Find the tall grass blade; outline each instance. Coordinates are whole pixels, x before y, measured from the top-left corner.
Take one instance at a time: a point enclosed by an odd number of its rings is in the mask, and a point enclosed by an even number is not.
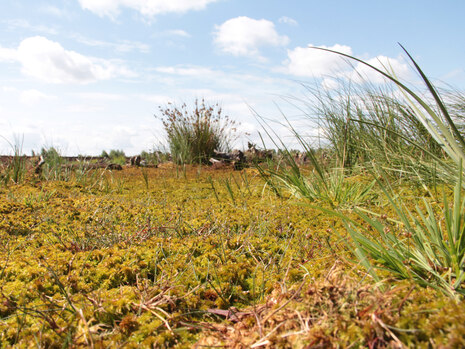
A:
[[[402,92],[413,109],[418,120],[423,124],[430,134],[457,165],[461,159],[463,164],[465,160],[465,141],[463,137],[456,127],[448,112],[446,107],[429,80],[409,53],[401,46],[405,51],[419,73],[442,113],[452,131],[446,126],[439,115],[419,96],[395,77],[395,73],[390,74],[356,57],[340,52],[325,48],[317,47],[311,47],[311,48],[325,51],[337,54],[360,63],[379,73],[399,87]],[[425,115],[409,97],[411,97],[426,111]],[[428,116],[435,122],[432,124]]]

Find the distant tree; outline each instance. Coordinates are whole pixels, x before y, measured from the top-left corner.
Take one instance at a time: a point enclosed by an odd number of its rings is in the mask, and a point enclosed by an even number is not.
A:
[[[123,165],[126,163],[126,156],[123,150],[118,150],[112,149],[107,156],[108,160],[109,158],[112,163]]]
[[[111,159],[116,158],[125,157],[125,154],[123,150],[117,150],[111,149],[113,150],[110,150],[109,156]]]

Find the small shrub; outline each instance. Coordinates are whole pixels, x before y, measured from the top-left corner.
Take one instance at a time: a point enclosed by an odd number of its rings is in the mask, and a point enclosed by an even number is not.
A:
[[[223,151],[228,151],[233,140],[235,139],[236,123],[227,116],[223,115],[221,107],[217,104],[209,105],[203,100],[196,100],[192,112],[185,103],[179,108],[174,105],[170,105],[167,107],[159,107],[160,116],[167,134],[168,141],[173,161],[179,164],[194,163],[206,163],[214,154],[214,150]]]
[[[108,154],[104,149],[102,152],[100,156],[104,158],[109,160],[112,163],[123,165],[126,163],[126,156],[123,150],[118,150],[112,149]]]
[[[157,165],[163,162],[168,160],[169,156],[169,154],[168,153],[164,153],[158,150],[153,150],[151,151],[143,151],[140,153],[141,159],[146,162],[144,163],[147,165]]]

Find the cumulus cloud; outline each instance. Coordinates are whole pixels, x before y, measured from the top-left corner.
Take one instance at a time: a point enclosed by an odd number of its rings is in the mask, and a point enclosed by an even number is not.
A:
[[[394,58],[387,57],[382,55],[378,56],[364,61],[381,70],[389,73],[394,72],[397,77],[406,79],[410,77],[411,72],[408,65],[402,57]],[[383,83],[387,81],[382,75],[371,68],[361,63],[357,63],[355,69],[350,73],[349,78],[355,81],[361,82],[364,81],[369,81],[375,83]]]
[[[334,74],[336,70],[340,67],[343,60],[336,54],[306,47],[297,47],[292,50],[288,50],[288,59],[285,63],[287,72],[295,76],[308,77],[321,77],[330,74]],[[318,46],[351,55],[353,50],[348,46],[337,44],[329,47],[325,46]]]
[[[200,10],[205,8],[209,4],[219,0],[78,0],[82,8],[90,11],[102,17],[106,16],[114,18],[120,13],[120,7],[126,7],[135,10],[148,17],[152,17],[159,14],[170,13],[181,13],[193,10]]]
[[[216,30],[214,34],[214,43],[224,52],[237,56],[259,56],[259,47],[268,46],[285,46],[289,41],[288,37],[279,35],[275,29],[274,23],[264,19],[258,20],[243,16],[230,19],[218,26],[216,26]]]
[[[0,57],[5,56],[20,62],[22,66],[22,72],[27,75],[48,83],[87,83],[99,80],[104,80],[114,78],[120,76],[132,76],[133,74],[127,69],[112,61],[85,56],[74,51],[66,50],[58,43],[41,36],[37,36],[24,39],[16,50],[7,49],[3,54],[0,50]]]
[[[8,93],[17,92],[18,90],[17,88],[10,86],[1,86],[1,90],[4,92]]]
[[[341,87],[341,86],[340,82],[332,78],[326,77],[325,79],[324,77],[321,83],[322,87],[327,90],[335,90]]]
[[[359,62],[349,60],[337,54],[320,50],[310,48],[311,44],[308,48],[298,47],[292,50],[288,50],[288,58],[284,63],[284,71],[295,76],[306,77],[323,78],[322,85],[324,88],[331,89],[337,88],[339,82],[328,77],[347,79],[360,83],[366,81],[378,84],[387,82],[383,76],[368,66]],[[367,63],[383,71],[391,72],[395,72],[397,77],[406,79],[410,78],[410,70],[408,65],[402,57],[394,58],[380,55],[375,57],[363,60]],[[351,47],[337,44],[331,47],[323,46],[318,47],[325,48],[353,56]]]

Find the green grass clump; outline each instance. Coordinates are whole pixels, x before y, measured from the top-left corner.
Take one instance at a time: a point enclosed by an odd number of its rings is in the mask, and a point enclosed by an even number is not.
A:
[[[59,151],[53,147],[48,148],[41,148],[41,155],[44,159],[44,163],[41,168],[41,174],[42,178],[49,181],[54,180],[61,180],[66,181],[70,179],[70,170],[65,168],[64,169],[65,161]]]
[[[7,142],[13,150],[13,155],[10,161],[7,161],[7,163],[0,163],[0,180],[3,184],[5,186],[9,185],[11,181],[12,183],[18,184],[24,180],[26,175],[26,157],[22,153],[22,142],[17,139],[14,144],[9,141],[5,138]]]
[[[101,152],[101,157],[102,157],[109,160],[110,162],[114,164],[125,165],[126,161],[126,156],[123,150],[112,149],[108,154],[105,150]]]
[[[435,147],[443,151],[447,158],[434,154],[431,149],[427,151],[434,159],[443,174],[442,178],[450,178],[456,183],[453,203],[449,206],[449,202],[445,193],[442,204],[442,214],[437,214],[430,203],[423,198],[424,210],[417,204],[416,215],[390,193],[385,185],[379,182],[396,213],[396,217],[400,222],[400,232],[391,233],[388,227],[359,212],[359,216],[379,233],[382,239],[376,240],[366,234],[360,234],[348,224],[347,227],[355,244],[355,252],[360,260],[377,279],[372,267],[379,267],[393,272],[397,277],[411,279],[422,285],[435,287],[452,297],[458,297],[465,294],[465,248],[464,209],[463,190],[465,186],[463,180],[465,153],[465,139],[453,119],[439,93],[407,51],[404,50],[411,60],[436,104],[436,109],[397,79],[394,71],[390,74],[374,67],[356,58],[352,58],[378,72],[398,86],[410,108],[410,113],[421,125],[430,137],[436,143]],[[413,142],[416,148],[425,150],[425,148]],[[365,256],[373,258],[376,262],[372,263]]]
[[[459,178],[455,187],[453,201],[450,203],[445,192],[441,205],[433,205],[423,197],[422,207],[418,204],[415,210],[411,210],[401,200],[395,199],[393,193],[385,192],[401,223],[393,227],[380,220],[373,219],[361,211],[356,212],[380,238],[373,239],[373,233],[362,227],[347,222],[346,226],[355,244],[355,252],[357,256],[372,274],[375,279],[380,280],[373,267],[389,271],[401,279],[411,279],[423,286],[429,286],[442,291],[450,297],[457,297],[465,295],[465,201],[462,190],[462,173],[459,171]],[[371,263],[367,256],[376,262]]]
[[[274,170],[261,170],[262,175],[277,193],[279,183],[293,195],[303,197],[316,207],[343,220],[352,240],[350,246],[362,265],[366,267],[376,281],[381,281],[375,269],[392,272],[398,279],[410,279],[421,285],[436,288],[451,297],[459,299],[465,294],[465,241],[463,192],[465,185],[463,180],[465,153],[465,139],[460,121],[463,99],[455,98],[455,103],[445,104],[442,97],[407,51],[405,51],[424,83],[431,98],[422,97],[396,78],[395,72],[383,71],[355,57],[321,48],[315,48],[344,56],[376,71],[398,88],[404,97],[390,97],[383,92],[365,89],[363,95],[349,95],[345,98],[333,98],[329,92],[324,100],[320,97],[322,121],[330,146],[329,151],[335,155],[335,168],[322,165],[307,141],[291,127],[296,137],[309,156],[313,171],[304,176],[288,152],[284,152],[287,165]],[[411,204],[406,204],[395,190],[390,190],[392,179],[400,179],[410,186],[420,185],[429,197],[435,197],[437,183],[455,184],[454,197],[452,204],[444,193],[442,202],[433,202],[426,197]],[[362,199],[368,198],[375,182],[383,192],[395,214],[387,221],[373,219],[372,210],[365,207]],[[349,180],[356,168],[375,177],[371,184],[359,185]],[[350,202],[359,218],[356,222],[343,210]],[[380,217],[388,217],[383,213]]]

